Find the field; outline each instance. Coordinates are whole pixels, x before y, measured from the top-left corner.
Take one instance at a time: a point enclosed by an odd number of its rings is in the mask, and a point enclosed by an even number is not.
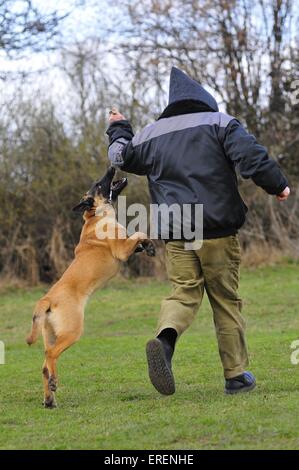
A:
[[[218,355],[209,305],[206,298],[195,322],[178,343],[174,361],[177,391],[173,397],[162,397],[152,387],[148,380],[144,351],[146,342],[153,334],[161,298],[169,292],[169,285],[165,282],[142,280],[134,281],[116,280],[92,298],[86,310],[85,332],[80,342],[64,353],[59,362],[60,384],[57,394],[58,409],[46,410],[42,408],[41,367],[43,355],[41,341],[30,349],[23,340],[30,327],[32,307],[44,289],[20,290],[6,289],[0,293],[0,338],[6,345],[6,365],[0,365],[1,388],[0,413],[0,449],[299,449],[298,415],[299,411],[299,367],[290,363],[291,342],[299,338],[298,293],[299,265],[286,264],[242,272],[241,291],[244,301],[244,314],[247,319],[251,369],[256,374],[258,386],[254,392],[240,396],[224,396],[222,371]]]

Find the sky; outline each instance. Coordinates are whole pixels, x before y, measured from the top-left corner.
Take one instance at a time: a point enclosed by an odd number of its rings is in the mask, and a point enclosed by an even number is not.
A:
[[[107,42],[106,28],[112,27],[115,16],[118,21],[123,21],[123,18],[119,18],[119,8],[117,11],[115,5],[115,0],[46,0],[33,0],[33,3],[41,12],[46,14],[56,10],[62,15],[71,11],[71,14],[64,20],[62,29],[63,41],[65,45],[83,41],[89,37],[93,36],[98,38],[103,37]],[[30,54],[23,59],[13,60],[9,60],[4,54],[0,52],[0,70],[7,72],[16,72],[23,71],[28,73],[43,70],[43,74],[33,74],[31,79],[31,74],[22,87],[34,95],[42,94],[46,89],[57,109],[65,107],[65,101],[68,90],[68,84],[60,70],[56,67],[60,59],[59,51]],[[10,99],[15,92],[15,88],[18,82],[9,80],[2,83],[0,79],[0,105],[5,103],[6,99]],[[112,53],[107,57],[108,65],[112,72],[117,68],[118,64]],[[114,43],[117,39],[117,35],[109,34],[109,42],[112,47]],[[165,98],[166,98],[168,83],[165,83]]]
[[[119,18],[119,10],[116,11],[115,0],[33,0],[32,3],[42,12],[46,14],[55,10],[62,15],[71,11],[71,14],[64,20],[62,29],[63,43],[69,45],[77,41],[81,42],[90,37],[102,37],[107,41],[106,30],[112,23],[115,17],[122,22],[123,18]],[[33,74],[29,76],[28,83],[31,93],[37,93],[46,91],[52,98],[54,103],[63,107],[68,85],[57,66],[60,59],[60,52],[56,51],[35,54],[31,53],[23,59],[17,60],[8,60],[3,53],[0,52],[0,71],[11,72],[25,71],[26,72],[34,72],[40,70],[45,70],[42,75]],[[0,81],[0,105],[15,92],[16,81],[9,80],[5,81]],[[117,64],[115,59],[111,53],[108,59],[108,66],[112,71],[116,69]],[[117,36],[109,33],[109,41],[112,47]],[[220,106],[221,110],[225,111],[221,105]],[[167,83],[164,88],[167,89]]]
[[[100,37],[101,33],[99,26],[99,18],[103,18],[103,23],[109,24],[109,16],[102,13],[107,10],[107,0],[55,0],[33,0],[33,5],[37,7],[41,13],[48,14],[56,10],[61,16],[70,12],[69,16],[63,21],[62,36],[65,44],[83,40],[88,36],[94,34]],[[0,69],[6,71],[32,71],[47,67],[52,64],[52,60],[55,60],[55,54],[48,53],[32,54],[23,59],[13,60],[8,60],[3,52],[0,55]],[[49,57],[51,61],[49,65]],[[51,60],[51,55],[54,56]]]
[[[9,80],[3,81],[0,80],[0,105],[10,101],[21,81],[24,90],[28,92],[32,95],[42,95],[46,91],[58,109],[59,107],[64,108],[69,85],[57,65],[61,61],[60,50],[48,52],[30,53],[23,58],[13,60],[7,58],[5,54],[0,52],[0,71],[12,73]],[[111,20],[113,13],[113,8],[108,0],[33,0],[33,5],[37,7],[41,13],[47,14],[56,10],[62,16],[67,13],[71,12],[67,18],[63,20],[63,28],[61,28],[62,38],[62,42],[65,47],[69,47],[76,42],[81,42],[88,38],[93,36],[98,38],[105,35],[105,29],[111,25]],[[18,71],[27,73],[27,77],[25,82],[20,78],[12,81],[12,77],[17,76]],[[112,55],[109,58],[109,66],[113,69],[115,62]],[[36,74],[35,71],[43,71],[43,74]]]

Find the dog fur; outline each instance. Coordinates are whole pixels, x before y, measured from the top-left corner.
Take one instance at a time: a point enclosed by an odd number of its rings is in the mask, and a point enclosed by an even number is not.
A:
[[[74,209],[83,213],[84,224],[82,230],[79,243],[76,248],[74,259],[62,276],[37,303],[33,313],[32,328],[27,340],[28,345],[33,344],[42,333],[45,350],[45,358],[42,371],[44,390],[44,406],[48,408],[56,407],[55,394],[57,386],[57,361],[61,353],[68,348],[79,339],[83,331],[84,309],[90,295],[118,273],[121,261],[125,261],[136,251],[146,251],[149,256],[154,256],[154,246],[145,233],[137,232],[128,238],[125,228],[116,221],[114,209],[109,198],[116,200],[117,196],[126,185],[126,179],[113,183],[115,170],[111,167],[101,181],[97,182]],[[113,228],[117,234],[115,238],[109,238],[99,239],[96,234],[96,229],[99,222],[108,229]]]

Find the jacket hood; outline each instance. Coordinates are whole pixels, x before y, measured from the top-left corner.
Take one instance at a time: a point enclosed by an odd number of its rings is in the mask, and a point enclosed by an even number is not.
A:
[[[211,110],[215,111],[219,111],[219,109],[216,101],[211,94],[204,89],[198,82],[192,79],[187,75],[176,67],[172,67],[170,77],[169,93],[169,97],[168,106],[176,102],[187,100],[191,100],[195,101],[200,102],[208,106]]]

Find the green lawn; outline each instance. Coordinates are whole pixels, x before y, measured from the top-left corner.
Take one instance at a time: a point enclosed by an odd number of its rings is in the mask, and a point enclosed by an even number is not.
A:
[[[60,384],[57,394],[58,409],[46,410],[42,408],[41,368],[43,353],[41,342],[29,349],[23,340],[29,329],[33,305],[44,289],[5,291],[0,295],[0,339],[6,344],[6,365],[0,365],[1,388],[0,397],[0,449],[263,449],[299,449],[299,367],[290,363],[291,342],[299,338],[299,265],[283,265],[242,272],[241,291],[244,301],[244,311],[248,326],[248,338],[251,357],[251,370],[256,374],[258,386],[254,392],[240,396],[224,396],[222,373],[215,340],[210,309],[206,299],[195,322],[178,344],[174,362],[177,390],[174,396],[167,397],[159,396],[148,381],[144,350],[146,342],[153,334],[161,299],[169,290],[168,284],[156,281],[128,281],[116,280],[93,296],[86,310],[85,333],[80,342],[64,353],[59,362]]]

